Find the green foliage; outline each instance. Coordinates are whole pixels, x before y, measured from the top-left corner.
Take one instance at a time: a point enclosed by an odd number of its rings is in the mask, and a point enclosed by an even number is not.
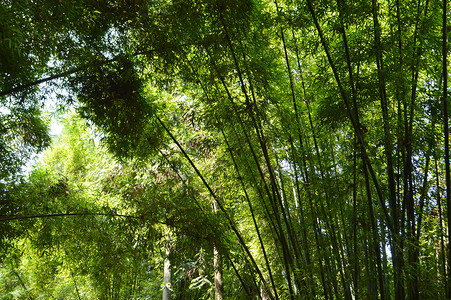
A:
[[[141,82],[130,60],[122,57],[113,65],[98,67],[92,70],[88,69],[86,74],[73,80],[73,85],[82,104],[78,109],[81,115],[95,124],[105,133],[105,139],[111,151],[121,157],[147,156],[158,147],[161,131],[151,120],[155,112],[154,104],[146,102],[141,90]]]
[[[6,94],[0,100],[0,229],[2,233],[0,247],[12,246],[4,255],[0,288],[7,297],[83,297],[104,299],[161,298],[164,259],[172,260],[172,286],[174,299],[209,299],[215,292],[214,273],[220,271],[213,253],[217,249],[223,258],[224,299],[268,298],[273,299],[342,299],[383,297],[396,299],[443,298],[447,279],[445,251],[447,221],[443,200],[445,185],[443,102],[442,40],[441,1],[344,2],[316,1],[101,1],[41,1],[30,3],[19,0],[0,3],[0,87]],[[63,107],[73,104],[83,120],[71,114],[64,122],[64,130],[26,178],[19,179],[20,166],[31,154],[49,146],[47,122],[38,109],[41,95],[48,95],[58,87],[65,89],[58,104]],[[39,88],[34,80],[52,75],[60,81]]]
[[[3,180],[13,179],[17,174],[28,159],[30,159],[33,153],[39,152],[49,145],[50,141],[48,123],[43,117],[39,109],[32,107],[13,107],[11,110],[2,106],[2,110],[0,113],[0,134],[1,138],[0,145],[1,156],[0,161],[1,167],[0,175]]]

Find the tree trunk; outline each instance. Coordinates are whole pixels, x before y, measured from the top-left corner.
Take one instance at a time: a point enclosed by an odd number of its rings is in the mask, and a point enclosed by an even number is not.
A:
[[[446,198],[447,210],[448,232],[448,240],[450,240],[451,234],[451,177],[450,173],[449,150],[449,139],[448,108],[447,73],[448,75],[447,66],[447,0],[443,0],[443,42],[442,54],[443,62],[443,108],[444,122],[445,162]],[[451,298],[451,251],[448,251],[448,266],[447,295],[447,299]]]
[[[223,286],[222,265],[222,259],[221,254],[220,254],[216,245],[214,245],[213,249],[213,253],[214,275],[214,280],[215,296],[215,300],[222,300],[223,298]],[[215,213],[216,213],[218,209],[217,204],[216,202],[213,202],[213,209]]]
[[[222,300],[223,298],[223,286],[222,265],[222,258],[216,246],[214,248],[214,268],[215,276],[214,274],[215,280],[214,278],[215,296],[215,300]]]
[[[172,289],[171,284],[171,269],[170,254],[169,241],[166,246],[166,257],[164,263],[164,276],[163,274],[164,280],[163,295],[162,299],[165,300],[171,300],[171,293]]]

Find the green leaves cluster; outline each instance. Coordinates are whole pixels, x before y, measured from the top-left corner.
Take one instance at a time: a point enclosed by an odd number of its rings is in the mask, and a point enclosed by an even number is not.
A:
[[[442,159],[446,148],[442,96],[448,53],[442,53],[443,45],[442,1],[351,2],[347,1],[203,1],[70,1],[53,5],[51,1],[25,6],[23,1],[1,3],[0,10],[6,17],[1,19],[0,70],[2,95],[0,117],[1,185],[16,173],[22,156],[48,146],[48,135],[36,104],[38,77],[59,78],[58,86],[66,88],[71,98],[61,102],[63,106],[76,100],[76,111],[94,127],[96,138],[83,128],[81,119],[69,118],[63,138],[48,151],[41,166],[21,185],[2,194],[2,215],[77,213],[60,219],[48,218],[29,221],[28,228],[37,228],[33,249],[70,249],[70,253],[60,253],[74,276],[93,286],[90,296],[108,299],[142,295],[160,295],[162,265],[165,258],[173,260],[173,297],[207,298],[214,292],[217,298],[323,299],[446,297],[447,263],[445,256],[445,196],[447,164]],[[222,273],[214,253],[218,250],[223,260],[224,291],[214,283],[213,275]],[[89,256],[87,267],[68,258]],[[3,268],[13,276],[17,268]],[[98,148],[98,138],[108,148]],[[58,229],[66,235],[57,239]],[[13,233],[3,239],[13,241]],[[16,261],[25,264],[20,254]],[[4,227],[11,233],[15,226]]]
[[[111,151],[121,157],[146,156],[157,148],[161,134],[159,129],[154,122],[149,124],[149,120],[152,120],[155,108],[153,104],[148,102],[143,96],[142,83],[130,59],[118,57],[112,64],[87,69],[81,76],[72,80],[73,89],[78,94],[78,98],[81,104],[78,110],[81,115],[95,124],[104,132],[106,141]]]

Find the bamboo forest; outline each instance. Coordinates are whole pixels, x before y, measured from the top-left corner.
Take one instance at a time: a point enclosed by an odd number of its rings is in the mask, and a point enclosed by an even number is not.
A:
[[[446,0],[0,0],[0,299],[212,299],[281,299],[451,299],[451,197],[448,66],[451,11]]]

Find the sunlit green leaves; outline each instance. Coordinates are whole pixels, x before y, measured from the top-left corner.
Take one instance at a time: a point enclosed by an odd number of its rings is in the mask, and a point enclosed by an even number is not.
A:
[[[122,58],[111,64],[86,70],[83,75],[72,80],[73,89],[78,93],[78,97],[81,104],[77,110],[86,118],[98,126],[104,133],[107,145],[116,154],[123,157],[132,157],[135,153],[139,156],[145,156],[155,151],[160,139],[159,129],[152,120],[155,109],[154,103],[148,103],[142,93],[141,82],[129,58]]]

